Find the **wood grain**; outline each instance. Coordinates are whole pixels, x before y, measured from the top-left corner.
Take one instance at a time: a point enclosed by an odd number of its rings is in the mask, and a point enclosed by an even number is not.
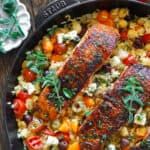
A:
[[[17,53],[19,48],[15,49],[7,54],[0,54],[0,100],[4,100],[2,99],[4,92],[4,91],[9,74],[10,74],[11,68],[15,60],[15,57]],[[40,8],[50,1],[52,0],[19,0],[25,4],[27,8],[30,13],[31,17],[31,22],[32,26],[31,33],[35,30],[35,17]],[[6,150],[6,148],[4,147],[2,148],[1,142],[4,142],[5,138],[3,133],[4,131],[1,123],[2,121],[1,119],[0,121],[0,150]],[[3,109],[2,108],[1,103],[0,101],[0,103],[0,110]],[[0,112],[0,117],[1,116],[4,114],[1,114],[1,111]]]

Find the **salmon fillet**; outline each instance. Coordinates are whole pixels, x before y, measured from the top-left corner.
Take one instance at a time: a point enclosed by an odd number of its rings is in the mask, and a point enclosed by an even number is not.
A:
[[[88,141],[92,146],[93,141],[96,142],[96,140],[100,148],[100,145],[97,139],[102,139],[107,136],[111,134],[117,130],[124,124],[127,122],[128,118],[128,112],[125,108],[125,106],[123,102],[123,98],[126,94],[127,97],[127,93],[122,93],[121,90],[128,79],[132,77],[136,78],[136,80],[138,80],[141,85],[143,89],[143,92],[138,95],[142,101],[143,103],[150,99],[150,68],[144,66],[139,64],[135,64],[135,65],[129,67],[124,71],[120,77],[115,83],[113,88],[105,93],[102,100],[104,100],[101,105],[96,108],[91,115],[87,117],[87,118],[80,128],[79,134],[82,140],[81,145],[81,149],[84,150],[95,150],[91,147],[87,148],[87,145],[84,143]],[[139,106],[135,105],[132,107],[137,108]]]
[[[74,90],[77,93],[82,89],[88,80],[97,70],[101,68],[103,64],[107,61],[116,46],[119,35],[117,30],[111,27],[105,26],[106,25],[97,24],[88,29],[86,33],[79,44],[76,46],[73,53],[68,59],[65,63],[63,67],[58,71],[58,75],[61,81],[63,87]]]
[[[81,90],[85,85],[88,81],[91,76],[99,69],[102,67],[102,66],[108,59],[111,55],[116,45],[119,38],[119,34],[117,30],[111,27],[106,26],[101,24],[96,24],[88,29],[87,31],[80,42],[74,49],[72,55],[67,59],[62,67],[58,70],[57,74],[60,79],[62,88],[67,88],[74,91],[74,96],[76,96],[78,92],[82,91]],[[43,98],[45,101],[47,99],[47,95],[48,93],[45,94],[45,99],[43,97],[43,92],[41,92],[42,98],[42,103],[39,98],[39,100],[38,105],[40,113],[46,113],[47,107],[49,106],[46,106],[42,105],[43,102]],[[51,109],[51,105],[50,104],[49,109],[50,110]],[[48,102],[44,105],[49,105]]]

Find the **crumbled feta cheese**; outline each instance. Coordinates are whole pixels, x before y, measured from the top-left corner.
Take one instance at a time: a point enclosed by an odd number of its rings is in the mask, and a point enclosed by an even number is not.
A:
[[[22,76],[19,76],[18,79],[19,85],[18,85],[14,87],[14,91],[11,92],[15,94],[16,94],[20,91],[23,90],[27,90],[28,94],[30,94],[30,95],[36,90],[34,85],[33,84],[28,82],[28,83],[24,81]]]
[[[120,65],[121,63],[122,65],[122,63],[119,57],[118,56],[114,56],[111,60],[111,62],[110,62],[113,67],[116,67]]]
[[[113,144],[109,144],[108,146],[108,150],[116,150],[116,146]]]
[[[28,129],[26,128],[22,129],[19,129],[17,134],[18,138],[27,138],[29,133]]]
[[[74,40],[78,38],[77,31],[73,30],[74,31],[71,31],[67,33],[63,34],[65,33],[61,33],[57,35],[57,39],[58,43],[63,43],[65,39],[66,40]]]
[[[121,59],[123,59],[127,57],[128,56],[128,52],[122,49],[121,48],[118,52],[118,57]]]
[[[64,39],[64,35],[66,35],[64,33],[60,33],[57,35],[57,39],[58,43],[63,43]]]
[[[146,113],[139,113],[135,114],[134,118],[134,122],[135,124],[143,126],[146,125]]]
[[[120,72],[114,69],[112,69],[112,73],[111,76],[112,78],[116,78],[119,77],[120,73]]]
[[[97,84],[95,83],[91,83],[91,85],[90,83],[88,87],[85,91],[85,92],[88,96],[92,96],[93,94],[97,89]]]
[[[35,90],[35,88],[33,84],[31,83],[26,83],[25,81],[23,85],[22,85],[25,90],[27,90],[28,94],[31,95]]]
[[[48,136],[46,143],[46,145],[50,146],[51,145],[58,145],[59,143],[59,141],[56,137],[52,136]]]
[[[78,37],[77,33],[78,32],[74,30],[72,31],[71,31],[64,35],[64,38],[69,40],[73,40]]]

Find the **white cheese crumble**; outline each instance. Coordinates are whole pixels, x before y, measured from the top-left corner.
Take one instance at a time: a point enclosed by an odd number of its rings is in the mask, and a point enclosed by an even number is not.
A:
[[[58,43],[63,43],[65,39],[66,40],[76,40],[74,39],[78,38],[77,31],[73,30],[74,31],[71,31],[67,33],[60,33],[57,35],[57,39]]]
[[[126,50],[120,49],[118,53],[118,57],[121,59],[126,59],[124,58],[128,57],[128,52]]]
[[[28,129],[24,128],[25,129],[19,129],[17,134],[18,138],[27,138],[29,133]]]
[[[120,72],[114,69],[112,69],[112,73],[111,76],[112,78],[116,78],[119,77],[120,73]]]
[[[116,146],[113,144],[109,144],[107,150],[116,150]]]
[[[31,83],[27,83],[23,81],[21,82],[20,83],[20,84],[16,86],[15,87],[13,93],[17,93],[22,90],[26,90],[27,91],[29,95],[34,94],[32,93],[36,91],[34,90],[36,90],[34,85]]]
[[[110,61],[110,62],[113,68],[114,67],[118,67],[121,63],[122,65],[122,63],[119,57],[117,56],[116,56],[112,57],[112,59]]]
[[[136,114],[135,114],[134,118],[134,122],[135,124],[143,126],[146,125],[146,121],[147,121],[146,117],[146,113],[138,113]]]
[[[28,94],[31,95],[35,90],[35,88],[33,84],[31,83],[26,83],[22,85],[25,90],[27,90]]]
[[[96,83],[93,83],[89,84],[89,85],[85,91],[84,92],[89,96],[93,96],[93,94],[97,89],[97,84]]]
[[[55,137],[53,136],[48,136],[47,140],[45,144],[48,146],[54,145],[58,145],[59,144],[59,140]]]

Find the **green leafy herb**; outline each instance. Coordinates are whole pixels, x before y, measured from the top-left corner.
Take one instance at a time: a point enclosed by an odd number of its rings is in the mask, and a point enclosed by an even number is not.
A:
[[[92,111],[89,110],[85,112],[85,115],[87,118],[90,114],[91,116]]]
[[[43,72],[44,74],[44,70],[49,64],[49,63],[48,59],[42,51],[38,50],[32,50],[34,51],[30,51],[26,53],[27,57],[26,56],[27,63],[27,67],[31,70],[37,74],[42,76]]]
[[[73,97],[74,95],[73,91],[67,88],[63,88],[63,93],[65,97],[69,99]]]
[[[133,121],[134,117],[134,112],[137,110],[133,107],[135,104],[141,107],[143,107],[144,104],[143,103],[140,97],[139,98],[139,94],[144,92],[144,90],[141,84],[136,78],[137,77],[131,76],[133,77],[128,77],[130,78],[126,79],[125,84],[124,84],[122,89],[120,89],[124,92],[128,93],[128,95],[124,97],[123,98],[124,107],[128,110],[129,116],[128,122],[131,123]]]
[[[62,88],[61,86],[61,82],[57,75],[56,74],[54,70],[52,70],[44,77],[42,77],[37,80],[38,81],[41,83],[43,88],[46,87],[50,87],[51,89],[51,91],[48,97],[49,100],[53,102],[58,109],[62,109],[61,108],[63,105],[64,100],[66,100],[66,98],[71,99],[74,95],[72,91],[72,90],[66,88]]]
[[[50,36],[54,35],[55,32],[58,27],[59,26],[55,25],[53,27],[48,29],[47,31]]]
[[[143,149],[141,150],[150,150],[150,138],[147,139],[141,142],[140,147],[141,148]]]

